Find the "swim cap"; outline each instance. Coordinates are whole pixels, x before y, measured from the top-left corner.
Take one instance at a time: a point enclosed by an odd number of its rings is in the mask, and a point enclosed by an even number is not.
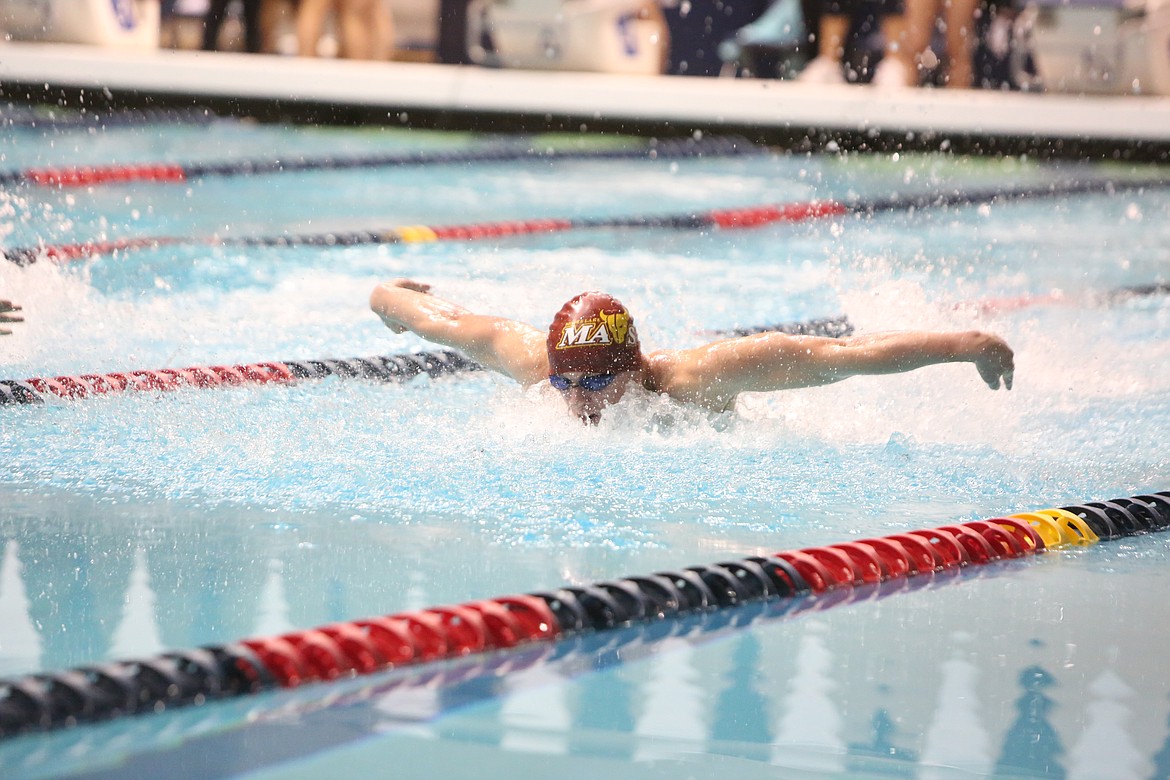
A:
[[[606,293],[586,292],[576,296],[563,305],[556,315],[549,329],[546,345],[551,373],[582,372],[588,374],[604,374],[634,369],[641,363],[641,354],[636,330],[628,311],[621,302]]]

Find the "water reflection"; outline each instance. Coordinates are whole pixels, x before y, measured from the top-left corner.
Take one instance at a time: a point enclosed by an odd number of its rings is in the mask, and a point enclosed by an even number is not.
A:
[[[1071,770],[1069,774],[1070,780],[1088,780],[1106,777],[1116,780],[1138,780],[1147,776],[1148,762],[1134,743],[1131,733],[1132,710],[1129,702],[1134,699],[1134,691],[1113,669],[1107,668],[1088,686],[1092,699],[1085,707],[1085,728],[1070,754]]]
[[[590,675],[595,684],[574,686],[573,725],[570,734],[570,751],[582,755],[604,755],[612,757],[632,757],[634,741],[623,736],[634,733],[635,719],[633,708],[638,689],[627,679],[631,671],[621,668],[621,654],[617,648],[607,647],[593,655],[592,671],[607,673]],[[616,735],[615,739],[599,740],[594,737],[599,733]]]
[[[872,736],[868,742],[850,742],[848,766],[850,772],[869,771],[877,771],[885,775],[907,777],[915,776],[916,751],[894,744],[899,739],[897,724],[886,709],[878,709],[874,714],[872,720]]]
[[[65,530],[57,530],[44,534],[25,534],[19,538],[25,593],[30,594],[26,620],[38,628],[43,649],[39,662],[45,667],[58,668],[76,665],[78,661],[105,658],[113,642],[112,631],[121,621],[126,587],[133,567],[132,550],[125,548],[109,548],[90,537]]]
[[[1041,666],[1031,666],[1020,672],[1018,679],[1022,692],[1015,705],[1018,715],[1008,730],[996,767],[997,773],[1058,778],[1064,778],[1067,774],[1061,760],[1065,750],[1060,738],[1050,719],[1056,702],[1046,692],[1056,684],[1055,678]]]
[[[133,567],[125,594],[122,618],[114,632],[110,653],[115,658],[134,658],[155,655],[163,650],[155,611],[156,597],[151,587],[145,550],[138,548],[135,552]]]
[[[767,747],[774,742],[771,726],[772,721],[767,698],[759,681],[762,648],[755,634],[747,633],[733,640],[730,650],[728,668],[723,674],[725,686],[718,692],[711,715],[711,751],[765,760],[767,756]],[[728,750],[731,744],[737,744],[737,750]]]
[[[276,559],[269,559],[267,566],[268,573],[261,591],[259,601],[259,612],[253,636],[271,636],[285,633],[295,628],[289,619],[289,607],[283,581],[283,563]]]
[[[553,665],[538,665],[529,677],[531,687],[518,690],[502,702],[499,715],[501,727],[504,731],[500,744],[505,750],[544,754],[566,754],[569,749],[568,735],[572,727],[572,707],[567,698],[564,680]]]
[[[1153,757],[1153,770],[1148,776],[1149,780],[1160,780],[1164,778],[1170,777],[1170,722],[1166,722],[1164,729],[1166,736],[1159,750]]]
[[[499,570],[472,538],[452,538],[444,565],[436,568],[428,552],[435,542],[434,530],[360,522],[338,524],[334,518],[300,517],[297,524],[272,522],[272,513],[239,510],[216,515],[164,505],[121,506],[68,497],[30,498],[0,490],[1,608],[5,617],[0,635],[0,675],[63,669],[156,652],[161,649],[199,646],[437,604],[456,603],[485,595],[475,587],[486,571],[502,592],[562,581],[564,556],[545,552]]]
[[[0,561],[0,626],[4,626],[0,638],[0,675],[11,675],[39,667],[42,653],[42,639],[30,616],[30,608],[22,576],[23,566],[19,557],[19,545],[14,540],[5,543],[3,557]]]
[[[822,610],[819,602],[777,603],[724,611],[397,674],[392,684],[359,682],[311,687],[267,699],[234,702],[0,743],[0,766],[38,768],[65,743],[79,762],[114,755],[142,762],[153,749],[182,762],[199,752],[188,776],[214,776],[230,763],[234,770],[284,760],[365,735],[380,735],[388,752],[419,744],[456,744],[493,755],[542,755],[551,761],[610,760],[630,771],[672,761],[714,763],[721,756],[816,776],[847,777],[859,774],[912,777],[1155,778],[1168,763],[1167,683],[1142,627],[1116,622],[1102,644],[1084,641],[1099,614],[1061,609],[1053,600],[1073,581],[1114,605],[1120,593],[1089,588],[1092,558],[1066,558],[1044,571],[1015,564],[940,578]],[[50,544],[6,542],[0,566],[0,649],[10,674],[40,668],[73,605],[52,609],[29,598],[28,591],[49,587],[115,618],[110,621],[108,653],[118,657],[146,656],[178,644],[168,637],[176,617],[165,606],[188,571],[220,572],[222,596],[197,598],[194,609],[220,612],[227,600],[250,605],[249,634],[276,634],[295,626],[296,594],[305,584],[288,573],[297,549],[269,550],[248,578],[230,579],[208,559],[179,564],[180,550],[157,532],[141,546],[84,559],[94,540],[62,530]],[[215,758],[217,733],[249,745],[253,728],[262,728],[268,748]],[[346,611],[350,584],[323,571],[312,582],[331,594],[328,614]],[[430,603],[430,580],[416,572],[392,577],[413,602]],[[943,634],[932,629],[954,615],[962,614],[968,628]],[[1018,613],[1010,622],[980,605],[1013,603]],[[48,563],[68,568],[73,577],[47,576]],[[341,712],[345,729],[325,727]]]
[[[634,732],[638,738],[634,759],[646,761],[673,756],[673,745],[680,741],[691,744],[703,741],[706,735],[705,712],[705,690],[695,665],[694,647],[685,644],[674,652],[659,655],[650,661],[640,693],[642,703]]]
[[[834,661],[827,648],[824,639],[827,628],[824,623],[814,620],[805,625],[798,651],[795,672],[788,682],[788,693],[784,698],[784,714],[778,726],[773,760],[780,765],[823,772],[839,772],[844,769],[845,742],[841,733],[843,721],[837,704],[831,695],[837,685],[832,676]],[[787,751],[784,746],[799,746],[800,752]]]
[[[992,760],[989,735],[980,715],[979,669],[975,662],[972,636],[967,632],[956,632],[951,636],[955,646],[951,658],[941,665],[942,679],[938,692],[936,709],[924,737],[922,761],[925,766],[919,776],[924,780],[941,780],[948,772],[937,767],[951,767],[977,775],[985,774],[991,769]]]

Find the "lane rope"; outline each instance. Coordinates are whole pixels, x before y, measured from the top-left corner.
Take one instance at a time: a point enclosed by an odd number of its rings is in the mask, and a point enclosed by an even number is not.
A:
[[[796,336],[818,336],[832,338],[846,338],[856,331],[846,314],[829,317],[800,322],[790,322],[748,327],[739,327],[704,331],[704,334],[727,337],[739,337],[769,332],[778,332]]]
[[[442,375],[482,370],[480,366],[457,352],[443,350],[360,358],[262,362],[246,364],[201,366],[174,369],[144,370],[17,380],[0,380],[0,406],[16,404],[41,404],[50,396],[71,400],[128,391],[170,391],[186,388],[206,388],[232,386],[294,383],[306,379],[318,379],[330,376],[371,379],[387,382],[402,382],[423,374],[434,378]]]
[[[673,160],[702,157],[754,156],[767,153],[766,149],[741,138],[731,137],[706,137],[701,139],[663,139],[634,147],[598,149],[567,149],[518,147],[514,145],[462,150],[397,152],[344,157],[241,160],[182,164],[152,163],[125,165],[32,168],[20,171],[0,172],[0,186],[23,184],[64,188],[135,182],[162,182],[179,183],[206,177],[226,177],[315,171],[522,161],[531,162],[552,162],[572,160]]]
[[[1082,300],[1074,299],[1058,291],[1046,294],[991,298],[956,303],[953,307],[957,310],[974,310],[984,314],[1006,313],[1036,306],[1069,303],[1093,303],[1106,305],[1122,303],[1138,298],[1170,295],[1170,283],[1150,283],[1139,285],[1118,287],[1108,291],[1087,296]],[[704,333],[719,336],[743,336],[771,332],[782,332],[791,335],[809,335],[841,338],[851,335],[855,330],[845,314],[833,317],[814,320],[802,323],[784,323],[711,330]]]
[[[1091,293],[1080,298],[1068,295],[1058,290],[1044,294],[1026,295],[983,299],[978,301],[956,304],[956,309],[973,309],[985,314],[1003,313],[1041,305],[1082,304],[1112,305],[1123,303],[1134,299],[1166,295],[1170,295],[1170,283],[1157,282],[1144,284],[1120,287],[1100,293]]]
[[[219,365],[30,378],[17,380],[0,380],[0,406],[41,404],[50,396],[66,400],[79,400],[94,396],[123,392],[148,391],[170,391],[185,388],[210,388],[228,386],[294,383],[303,380],[329,377],[372,379],[385,382],[402,382],[424,373],[433,378],[444,375],[481,371],[482,367],[456,351],[439,350],[360,358],[254,362],[249,364]],[[829,335],[853,328],[842,318],[789,323],[780,327],[793,334]]]
[[[448,226],[407,225],[381,230],[246,237],[145,237],[3,249],[6,259],[19,265],[28,265],[43,259],[60,261],[81,260],[118,251],[173,245],[195,245],[201,243],[222,246],[286,248],[299,246],[342,247],[363,245],[483,240],[517,236],[550,234],[578,230],[645,228],[689,230],[720,230],[751,229],[773,224],[796,223],[841,216],[872,216],[889,211],[911,211],[1084,194],[1108,194],[1170,186],[1170,179],[1134,181],[1103,181],[1054,183],[1018,188],[896,196],[875,201],[839,201],[826,200],[742,207],[672,215],[588,218],[546,218],[500,221]],[[171,174],[165,169],[157,174],[162,178]]]
[[[280,635],[244,639],[234,643],[167,652],[150,658],[114,662],[0,680],[0,738],[134,715],[328,681],[570,638],[637,624],[650,624],[760,602],[788,600],[819,610],[875,595],[875,589],[902,587],[1000,561],[1027,558],[1049,551],[1164,530],[1170,526],[1170,490],[1137,496],[1009,515],[933,528],[623,578],[334,623]]]
[[[208,109],[195,107],[187,109],[131,109],[102,112],[86,111],[61,113],[54,110],[23,110],[10,106],[0,111],[0,127],[11,129],[42,130],[104,129],[163,124],[190,124],[201,125],[231,120],[225,120]]]

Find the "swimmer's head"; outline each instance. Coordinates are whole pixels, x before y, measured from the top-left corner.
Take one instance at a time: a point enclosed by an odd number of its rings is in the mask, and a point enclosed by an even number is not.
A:
[[[561,307],[550,326],[546,343],[551,374],[555,375],[571,372],[582,372],[588,374],[605,374],[636,369],[641,363],[641,353],[636,330],[626,307],[614,297],[600,292],[585,292],[574,297]]]
[[[597,292],[586,292],[576,296],[563,305],[552,321],[546,343],[550,370],[550,380],[565,396],[571,412],[587,423],[599,422],[601,409],[620,400],[630,379],[630,373],[641,367],[642,357],[636,329],[626,307],[610,295]]]

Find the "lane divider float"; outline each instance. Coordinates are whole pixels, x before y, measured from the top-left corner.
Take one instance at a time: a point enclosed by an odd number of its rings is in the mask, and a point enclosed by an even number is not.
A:
[[[956,304],[955,309],[973,309],[983,314],[991,314],[1004,313],[1037,306],[1067,304],[1082,305],[1086,304],[1107,305],[1121,303],[1137,298],[1170,295],[1170,283],[1157,282],[1146,284],[1120,287],[1100,293],[1095,293],[1080,297],[1073,297],[1059,290],[1044,294],[1024,295],[982,299],[977,301]]]
[[[434,351],[361,358],[263,362],[246,364],[202,366],[175,369],[145,370],[18,380],[0,380],[0,405],[43,403],[48,396],[71,400],[128,391],[170,391],[188,387],[201,388],[279,383],[284,384],[330,376],[372,379],[388,382],[402,382],[422,374],[435,378],[441,375],[481,370],[480,366],[456,351]]]
[[[904,195],[868,201],[847,201],[819,200],[781,204],[770,204],[676,214],[651,216],[509,220],[449,226],[401,226],[383,230],[245,237],[143,237],[54,245],[0,249],[8,260],[22,266],[44,259],[63,261],[86,259],[118,251],[173,245],[211,244],[220,246],[269,247],[279,248],[300,246],[343,247],[360,245],[484,240],[518,236],[560,233],[576,230],[623,229],[734,230],[844,216],[869,216],[892,211],[908,211],[1093,193],[1112,193],[1170,186],[1170,180],[1057,182],[1020,188]],[[162,169],[156,175],[165,178],[173,173]]]
[[[483,367],[461,354],[450,349],[358,358],[255,362],[247,364],[219,365],[30,378],[18,380],[0,380],[0,406],[18,404],[40,404],[50,396],[66,400],[78,400],[94,396],[137,391],[170,391],[185,388],[207,388],[278,383],[283,384],[328,377],[372,379],[387,382],[402,382],[424,373],[431,377],[478,371]],[[830,335],[853,331],[852,327],[842,318],[787,323],[776,327],[793,334]]]
[[[729,137],[712,137],[699,139],[665,139],[638,146],[594,149],[537,149],[512,145],[460,150],[395,152],[342,157],[242,160],[178,164],[154,162],[120,165],[33,168],[20,171],[0,172],[0,186],[23,184],[66,188],[135,182],[160,182],[179,183],[206,177],[226,177],[315,171],[502,162],[552,162],[570,160],[673,160],[700,157],[761,155],[767,150],[741,138]]]
[[[846,315],[835,316],[815,319],[803,322],[790,322],[759,326],[719,329],[704,331],[705,334],[729,337],[739,337],[768,332],[779,332],[791,335],[801,336],[806,335],[833,338],[845,338],[855,333],[855,328]]]
[[[1170,526],[1170,491],[1017,514],[927,529],[592,583],[566,586],[553,591],[506,596],[335,623],[283,634],[171,652],[145,659],[118,661],[0,681],[0,738],[253,694],[523,646],[744,605],[755,602],[791,599],[797,608],[818,609],[873,596],[882,587],[898,588],[999,561],[1028,558],[1047,551],[1163,530]]]
[[[187,109],[128,109],[116,111],[97,112],[86,110],[75,112],[61,112],[56,109],[20,110],[10,106],[4,110],[0,110],[0,127],[11,129],[22,129],[37,130],[102,129],[162,124],[208,124],[212,122],[233,121],[221,118],[209,109],[196,107]]]
[[[991,298],[956,303],[953,307],[957,310],[974,310],[984,314],[1005,313],[1035,306],[1070,303],[1106,305],[1120,303],[1137,298],[1170,295],[1170,283],[1151,283],[1117,288],[1103,293],[1092,294],[1081,299],[1074,299],[1059,291],[1046,294]],[[782,332],[791,335],[809,335],[841,338],[851,335],[855,330],[845,314],[832,317],[812,320],[801,323],[785,323],[711,330],[704,333],[721,336],[743,336],[771,332]]]

